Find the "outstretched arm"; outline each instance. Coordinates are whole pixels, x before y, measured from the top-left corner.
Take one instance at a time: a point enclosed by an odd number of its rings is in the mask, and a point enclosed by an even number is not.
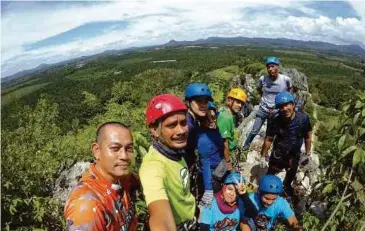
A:
[[[149,204],[148,207],[149,212],[150,216],[149,222],[150,228],[151,231],[172,231],[176,230],[176,226],[174,218],[172,212],[171,207],[168,200],[158,200]]]

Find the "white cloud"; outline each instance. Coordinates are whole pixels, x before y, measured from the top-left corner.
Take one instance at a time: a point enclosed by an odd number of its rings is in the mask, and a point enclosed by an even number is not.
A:
[[[358,2],[351,2],[352,6],[357,10],[362,19],[338,17],[334,19],[318,15],[316,11],[305,6],[301,2],[281,1],[273,1],[268,5],[284,9],[298,10],[310,16],[302,17],[291,16],[283,19],[283,14],[254,14],[244,13],[243,9],[249,7],[254,8],[267,7],[267,1],[204,0],[200,1],[188,0],[155,0],[146,2],[140,1],[109,2],[90,5],[70,4],[66,7],[36,7],[31,10],[25,8],[21,9],[10,6],[6,14],[2,15],[2,51],[2,74],[11,74],[21,70],[35,67],[42,63],[56,62],[75,57],[92,54],[108,49],[120,49],[133,46],[151,45],[166,42],[171,39],[180,40],[193,40],[213,36],[222,36],[226,37],[237,36],[282,38],[281,37],[304,40],[317,40],[341,44],[354,43],[361,44],[365,47],[365,33],[364,22],[365,5]],[[129,22],[128,28],[102,30],[100,35],[86,39],[66,43],[60,46],[50,46],[27,51],[23,49],[24,45],[30,44],[70,30],[87,23],[105,21],[117,21],[119,20]]]

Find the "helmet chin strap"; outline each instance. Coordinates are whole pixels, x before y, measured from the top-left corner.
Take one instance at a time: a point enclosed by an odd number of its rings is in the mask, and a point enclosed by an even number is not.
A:
[[[163,122],[159,121],[158,126],[158,139],[162,142],[163,142],[162,135],[162,123]]]
[[[233,108],[234,99],[231,98],[231,102],[229,106],[230,110],[232,111],[230,112],[234,112],[232,106]]]

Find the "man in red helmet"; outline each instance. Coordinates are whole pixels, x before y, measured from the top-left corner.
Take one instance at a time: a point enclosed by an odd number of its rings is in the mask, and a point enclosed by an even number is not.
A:
[[[186,116],[187,108],[183,102],[176,96],[171,94],[164,94],[153,97],[149,103],[146,110],[146,121],[153,138],[152,145],[144,158],[139,172],[142,184],[143,191],[150,215],[149,223],[151,231],[156,230],[160,231],[169,230],[191,230],[195,224],[195,220],[194,216],[195,210],[195,199],[190,192],[190,183],[187,165],[183,157],[187,143],[188,132],[188,128]]]

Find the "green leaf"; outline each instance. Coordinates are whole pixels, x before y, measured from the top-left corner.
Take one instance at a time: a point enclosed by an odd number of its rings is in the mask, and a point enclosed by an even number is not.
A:
[[[360,115],[360,112],[356,114],[353,120],[353,121],[354,126],[357,122]]]
[[[362,155],[364,155],[364,153],[362,149],[360,148],[358,148],[355,152],[353,157],[352,166],[355,167],[362,159]]]
[[[331,227],[331,231],[336,231],[337,230],[337,226],[335,225]]]
[[[351,146],[349,147],[342,152],[341,157],[342,158],[346,157],[347,155],[353,152],[357,149],[357,146]]]
[[[350,107],[350,106],[351,105],[347,104],[343,106],[342,111],[346,113]]]
[[[361,100],[365,100],[365,93],[364,92],[360,94],[359,95],[359,96]]]
[[[331,192],[333,189],[333,183],[330,183],[326,185],[322,192],[323,194]]]
[[[356,191],[358,191],[362,188],[363,188],[362,184],[356,179],[351,183],[352,188]]]
[[[147,155],[147,150],[142,146],[138,146],[138,148],[142,156],[143,158],[146,153]]]
[[[343,146],[346,139],[346,135],[345,135],[341,136],[341,137],[338,142],[338,147],[339,151],[341,151]]]
[[[358,109],[364,106],[364,102],[363,104],[362,102],[358,100],[356,103],[355,108],[356,109]]]
[[[10,186],[13,185],[10,181],[7,181],[3,186],[4,188],[9,189]]]
[[[362,111],[362,116],[365,117],[365,107]]]

